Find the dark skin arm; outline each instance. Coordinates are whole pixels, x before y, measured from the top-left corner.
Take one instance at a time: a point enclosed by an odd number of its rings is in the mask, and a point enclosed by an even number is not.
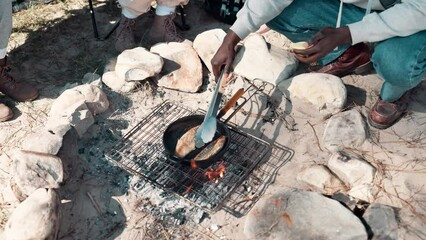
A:
[[[325,56],[332,51],[338,46],[345,44],[351,44],[352,41],[349,28],[347,26],[339,28],[326,28],[317,33],[309,42],[310,48],[303,50],[293,50],[297,59],[302,62],[307,63],[315,62]],[[221,45],[214,56],[211,61],[213,73],[216,78],[220,75],[220,71],[223,65],[225,73],[223,77],[227,78],[230,71],[230,68],[235,57],[235,47],[241,39],[234,32],[230,30],[225,37]]]
[[[230,71],[230,68],[235,57],[235,47],[241,39],[231,30],[230,30],[225,37],[221,45],[214,56],[211,61],[213,73],[216,78],[219,77],[220,73],[222,67],[224,67],[224,76],[223,74],[224,79],[227,79]]]
[[[332,51],[337,47],[341,45],[347,44],[351,44],[352,42],[351,36],[349,28],[346,26],[339,28],[324,28],[313,37],[309,42],[310,47],[306,49],[302,50],[298,50],[294,49],[295,57],[300,61],[306,63],[311,63],[316,61],[322,58]]]

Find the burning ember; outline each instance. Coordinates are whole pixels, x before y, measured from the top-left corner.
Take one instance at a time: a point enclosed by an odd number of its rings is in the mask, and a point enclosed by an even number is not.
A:
[[[216,169],[210,168],[203,174],[211,181],[215,183],[217,183],[219,180],[220,179],[224,177],[225,171],[225,165],[222,163],[220,163],[218,167]]]

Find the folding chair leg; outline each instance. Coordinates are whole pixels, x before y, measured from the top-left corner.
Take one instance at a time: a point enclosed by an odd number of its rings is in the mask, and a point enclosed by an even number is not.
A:
[[[175,25],[180,29],[183,31],[186,31],[190,29],[190,27],[186,22],[186,15],[184,9],[185,8],[181,5],[179,6],[178,7],[178,13],[176,14],[180,15],[181,23],[182,24],[179,24],[175,22]]]
[[[120,21],[117,21],[117,22],[113,27],[108,33],[105,37],[101,38],[99,36],[96,20],[94,11],[93,4],[92,0],[88,0],[92,23],[93,28],[94,36],[97,40],[105,40],[109,38],[112,34],[118,27],[120,23]]]
[[[89,6],[91,17],[93,29],[95,38],[98,39],[99,39],[99,37],[96,21],[95,14],[94,12],[92,0],[88,0],[89,4]]]

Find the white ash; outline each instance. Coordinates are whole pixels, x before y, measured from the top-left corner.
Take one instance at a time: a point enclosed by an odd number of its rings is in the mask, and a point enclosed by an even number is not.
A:
[[[144,196],[145,200],[149,201],[149,205],[145,204],[141,205],[139,209],[141,211],[148,212],[158,219],[166,226],[175,226],[185,224],[188,220],[198,224],[202,222],[208,215],[208,213],[177,196],[171,193],[169,193],[159,188],[155,187],[138,176],[131,176],[129,179],[130,191],[132,191],[140,196]]]

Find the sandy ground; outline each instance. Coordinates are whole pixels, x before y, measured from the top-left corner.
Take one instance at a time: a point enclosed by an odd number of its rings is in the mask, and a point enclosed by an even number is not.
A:
[[[246,239],[242,233],[245,217],[237,218],[223,211],[212,214],[200,224],[189,222],[182,226],[163,228],[149,212],[148,196],[133,191],[130,185],[131,177],[128,173],[106,162],[102,154],[115,145],[117,141],[164,100],[172,99],[183,105],[193,109],[206,109],[210,93],[205,86],[200,94],[188,94],[144,85],[138,91],[126,94],[115,93],[104,87],[111,103],[110,109],[97,117],[97,121],[80,140],[72,130],[65,137],[59,155],[63,161],[67,177],[60,191],[63,201],[60,239]],[[12,121],[0,124],[0,150],[4,152],[17,148],[28,133],[43,125],[52,103],[66,85],[81,81],[84,74],[91,71],[101,74],[107,62],[117,55],[113,47],[113,37],[105,41],[96,41],[93,36],[92,28],[86,0],[70,0],[19,12],[14,15],[14,32],[11,39],[9,60],[15,76],[36,85],[41,92],[40,98],[32,103],[15,103],[2,95],[0,100],[12,106],[16,116]],[[377,202],[393,205],[400,208],[398,215],[401,220],[400,239],[425,239],[426,209],[426,190],[422,189],[426,181],[425,173],[426,139],[426,83],[423,84],[412,97],[409,113],[395,126],[383,131],[370,129],[369,138],[356,152],[362,155],[380,170],[377,185],[382,190],[377,197]],[[263,105],[261,115],[239,113],[231,120],[242,130],[260,138],[269,143],[283,145],[295,151],[291,160],[279,169],[274,183],[269,186],[263,196],[270,195],[284,187],[308,188],[296,181],[296,174],[304,166],[314,163],[326,163],[331,154],[323,147],[321,141],[326,121],[309,106],[295,102],[286,108],[286,113],[272,123],[262,121],[268,107]],[[377,97],[382,82],[375,74],[364,76],[348,76],[343,79],[348,89],[348,108],[355,108],[365,115]],[[188,21],[192,29],[181,34],[192,41],[199,32],[218,27],[225,29],[229,26],[214,21],[200,9],[203,1],[194,1],[187,7]],[[113,25],[107,21],[118,19],[119,10],[110,2],[98,2],[95,9],[101,34],[106,33]],[[285,48],[287,42],[276,34],[270,33],[266,38],[273,44]],[[148,14],[138,23],[142,37],[153,16]],[[7,217],[10,208],[3,207],[2,212]],[[250,102],[252,109],[257,102]],[[303,66],[297,71],[304,72]]]

